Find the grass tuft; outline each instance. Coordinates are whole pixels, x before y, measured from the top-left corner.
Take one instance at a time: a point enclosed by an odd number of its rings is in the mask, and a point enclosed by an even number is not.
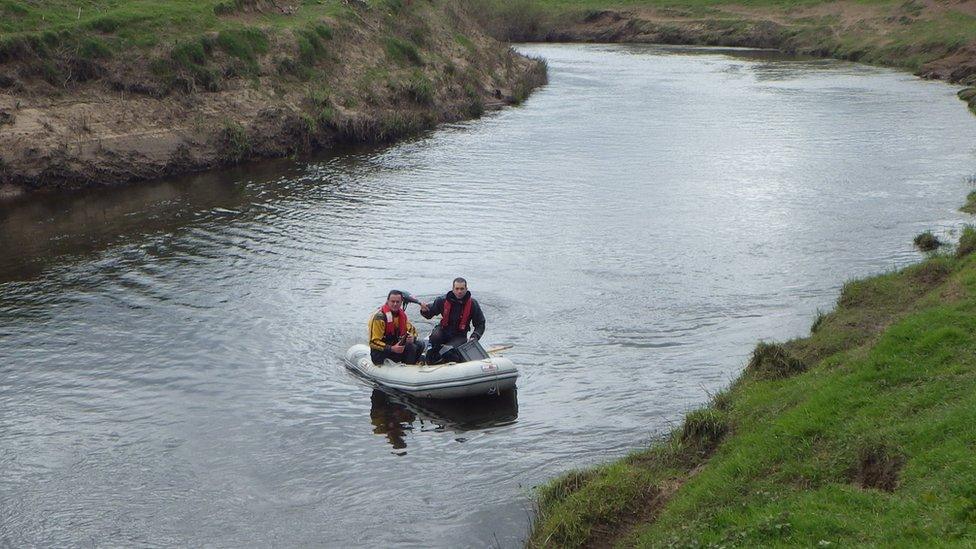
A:
[[[730,427],[726,415],[714,408],[704,408],[692,412],[687,415],[680,436],[681,442],[702,450],[710,450],[717,446],[729,431]]]
[[[903,453],[898,449],[888,444],[882,443],[870,443],[861,446],[858,451],[857,463],[849,470],[849,477],[852,483],[862,488],[869,489],[876,489],[892,493],[898,485],[900,473],[907,460]]]
[[[418,70],[413,73],[406,84],[405,90],[408,96],[416,103],[422,105],[431,105],[434,101],[434,89],[432,81]]]
[[[227,122],[224,127],[219,133],[217,137],[218,147],[222,161],[228,164],[234,164],[240,162],[249,156],[252,148],[250,139],[245,128],[237,123],[231,122]]]
[[[914,245],[921,251],[926,252],[935,250],[944,244],[930,231],[926,231],[921,233],[914,238]]]
[[[394,37],[386,37],[384,40],[384,45],[387,55],[393,60],[399,63],[403,63],[408,62],[415,65],[421,65],[423,62],[421,55],[416,45],[410,42]]]
[[[967,196],[965,205],[960,208],[960,211],[967,213],[976,215],[976,191],[971,191]]]
[[[957,257],[964,257],[976,251],[976,226],[972,225],[965,225],[961,234],[958,247],[956,253]]]
[[[761,342],[756,345],[745,371],[755,374],[759,379],[776,379],[789,377],[807,370],[806,364],[791,354],[783,345],[774,343]]]
[[[267,53],[269,46],[269,41],[264,32],[259,29],[251,27],[246,27],[239,29],[229,29],[221,31],[217,36],[216,45],[228,55],[250,62],[255,62],[258,55]]]

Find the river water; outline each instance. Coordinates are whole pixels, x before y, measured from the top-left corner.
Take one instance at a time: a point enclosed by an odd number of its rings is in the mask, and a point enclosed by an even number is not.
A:
[[[891,71],[835,61],[784,59],[767,52],[625,46],[529,45],[521,50],[549,59],[551,83],[520,106],[447,127],[395,146],[324,157],[262,163],[220,173],[0,205],[0,545],[383,546],[514,546],[526,537],[532,513],[532,487],[566,470],[619,457],[667,431],[737,374],[756,340],[805,335],[816,309],[830,309],[844,280],[917,261],[910,240],[926,228],[946,235],[966,219],[958,211],[976,166],[976,124],[950,86]],[[375,391],[344,368],[339,356],[365,335],[367,317],[394,286],[431,298],[465,275],[488,320],[486,343],[514,345],[507,353],[522,369],[517,395],[449,406],[410,402]]]

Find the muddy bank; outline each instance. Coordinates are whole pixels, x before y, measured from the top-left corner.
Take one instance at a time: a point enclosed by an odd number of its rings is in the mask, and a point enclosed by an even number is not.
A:
[[[92,38],[76,39],[71,30],[7,38],[0,42],[0,199],[36,192],[116,184],[237,164],[251,159],[283,156],[348,143],[385,142],[450,121],[479,116],[483,111],[521,102],[533,88],[547,81],[544,62],[524,58],[482,32],[464,9],[448,1],[426,2],[350,3],[331,16],[313,19],[299,18],[302,7],[279,2],[247,3],[218,16],[243,26],[233,34],[215,31],[174,38],[147,51],[90,52],[84,47]],[[273,10],[284,28],[266,27],[263,10]]]

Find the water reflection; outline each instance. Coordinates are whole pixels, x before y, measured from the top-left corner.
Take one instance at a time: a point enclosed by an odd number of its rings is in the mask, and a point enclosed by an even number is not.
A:
[[[373,433],[384,436],[395,451],[395,455],[406,455],[406,438],[414,429],[415,421],[420,430],[454,431],[460,433],[467,431],[507,425],[516,422],[518,415],[517,390],[507,391],[497,395],[488,395],[465,399],[442,400],[413,398],[399,393],[388,393],[380,389],[374,389],[371,396],[370,420],[373,426]],[[456,441],[465,442],[464,437],[457,437]]]

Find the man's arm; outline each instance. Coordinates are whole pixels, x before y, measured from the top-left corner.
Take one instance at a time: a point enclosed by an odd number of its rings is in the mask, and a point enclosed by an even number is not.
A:
[[[421,310],[421,314],[425,319],[430,319],[437,315],[441,314],[443,310],[444,298],[442,297],[437,297],[432,304],[431,303],[425,312],[422,308]]]
[[[479,339],[484,335],[486,322],[480,304],[475,300],[472,305],[472,323],[474,327],[471,337]]]

